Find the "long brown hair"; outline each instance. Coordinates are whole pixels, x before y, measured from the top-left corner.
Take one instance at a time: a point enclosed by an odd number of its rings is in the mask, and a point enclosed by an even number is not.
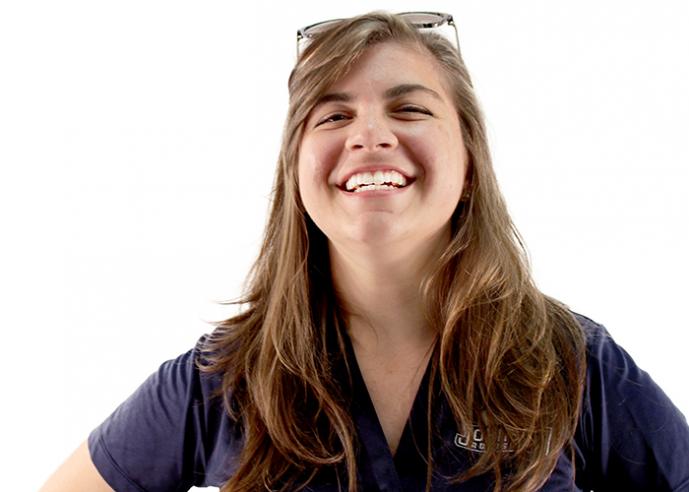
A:
[[[326,237],[309,218],[300,199],[297,175],[298,152],[305,119],[317,100],[350,68],[368,47],[383,42],[400,42],[431,56],[439,68],[456,107],[469,160],[470,199],[460,201],[451,219],[452,239],[420,286],[427,317],[440,334],[431,359],[431,374],[448,402],[459,428],[468,431],[476,424],[484,435],[485,450],[467,471],[454,477],[457,482],[488,472],[494,472],[496,491],[534,491],[547,480],[562,449],[570,444],[576,428],[585,372],[585,341],[583,332],[567,307],[540,292],[533,282],[524,245],[510,217],[494,176],[482,114],[467,70],[456,50],[443,37],[418,31],[399,17],[381,11],[336,22],[319,36],[302,52],[289,78],[289,109],[274,183],[272,205],[261,249],[238,301],[222,303],[246,306],[238,315],[219,322],[205,345],[203,361],[197,361],[202,372],[222,374],[221,393],[225,410],[241,429],[243,444],[236,468],[221,491],[300,490],[321,470],[335,467],[346,471],[349,492],[356,491],[356,452],[358,441],[346,397],[336,381],[336,369],[346,363],[343,336],[343,311],[332,285]],[[427,454],[427,491],[429,487],[433,463],[429,439]],[[429,425],[433,391],[429,391]]]

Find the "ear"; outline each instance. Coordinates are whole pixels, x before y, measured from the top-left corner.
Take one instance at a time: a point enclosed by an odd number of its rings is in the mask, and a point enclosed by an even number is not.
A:
[[[471,158],[469,158],[467,168],[465,174],[461,198],[462,201],[467,200],[471,195],[473,191],[474,169],[473,163]]]

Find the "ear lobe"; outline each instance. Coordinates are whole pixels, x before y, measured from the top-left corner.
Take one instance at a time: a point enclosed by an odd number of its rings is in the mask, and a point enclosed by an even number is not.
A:
[[[466,201],[470,198],[473,191],[473,185],[471,177],[467,178],[469,179],[466,179],[463,185],[462,194],[460,200],[461,201]],[[471,173],[467,172],[467,176]]]
[[[474,170],[473,161],[471,157],[469,157],[467,167],[465,174],[465,178],[463,186],[462,195],[462,199],[468,199],[471,195],[473,191],[473,178]]]

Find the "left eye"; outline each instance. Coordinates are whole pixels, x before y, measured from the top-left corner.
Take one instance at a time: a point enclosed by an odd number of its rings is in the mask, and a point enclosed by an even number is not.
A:
[[[398,109],[397,111],[407,113],[411,112],[412,113],[419,113],[427,115],[432,116],[432,113],[424,108],[416,106],[406,105],[408,106],[403,106]]]

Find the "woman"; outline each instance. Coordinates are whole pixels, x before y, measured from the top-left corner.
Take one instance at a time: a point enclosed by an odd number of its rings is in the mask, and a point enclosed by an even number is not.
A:
[[[492,169],[482,117],[466,69],[455,47],[432,29],[417,29],[424,16],[375,13],[321,25],[301,33],[307,42],[289,79],[290,108],[277,172],[273,204],[261,252],[255,264],[241,314],[222,322],[186,354],[165,363],[93,433],[42,490],[68,490],[75,484],[87,484],[88,490],[186,490],[191,486],[221,485],[223,491],[284,490],[459,490],[689,490],[689,430],[685,419],[656,385],[609,336],[603,327],[539,292],[530,276],[521,241],[508,215]]]

